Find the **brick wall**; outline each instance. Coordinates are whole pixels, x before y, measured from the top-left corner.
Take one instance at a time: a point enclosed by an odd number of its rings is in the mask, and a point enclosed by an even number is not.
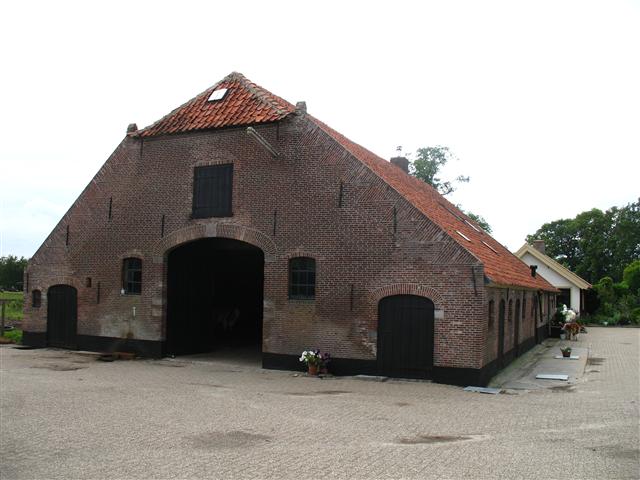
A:
[[[31,260],[28,267],[29,289],[39,288],[43,291],[41,308],[31,308],[30,291],[25,302],[24,330],[35,332],[46,331],[47,287],[62,282],[78,289],[78,334],[152,340],[164,339],[167,252],[186,241],[218,236],[242,240],[260,247],[265,254],[263,351],[296,355],[304,348],[320,348],[342,358],[375,359],[378,300],[388,294],[410,293],[429,296],[436,306],[434,365],[479,369],[489,359],[493,332],[487,330],[487,302],[492,293],[485,288],[482,264],[305,117],[296,115],[276,125],[255,127],[282,155],[275,159],[240,128],[145,139],[129,136],[125,138]],[[217,163],[234,163],[232,218],[191,219],[193,167]],[[312,301],[288,299],[288,258],[301,255],[315,257],[317,264],[316,298]],[[142,295],[120,295],[122,259],[135,255],[143,260]],[[91,277],[91,287],[86,286],[86,277]],[[342,184],[342,205],[338,201]],[[70,238],[66,246],[67,225]]]
[[[485,312],[487,340],[484,347],[483,365],[487,365],[498,357],[499,315],[500,301],[504,300],[505,308],[504,354],[508,353],[517,346],[521,346],[535,341],[535,329],[547,324],[549,320],[547,304],[553,301],[553,295],[548,293],[541,293],[542,303],[544,307],[542,317],[534,305],[538,302],[538,291],[524,289],[504,288],[487,288],[487,301]],[[515,341],[516,323],[516,306],[519,299],[520,317],[517,342]],[[493,322],[489,318],[489,304],[493,300]],[[511,304],[511,314],[508,313]]]

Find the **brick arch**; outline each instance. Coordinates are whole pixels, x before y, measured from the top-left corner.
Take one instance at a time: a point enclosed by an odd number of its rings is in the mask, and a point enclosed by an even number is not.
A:
[[[369,293],[369,297],[372,305],[377,307],[379,301],[384,297],[396,295],[414,295],[429,298],[434,304],[436,310],[441,310],[444,304],[444,300],[441,294],[436,290],[434,288],[419,284],[409,283],[400,283],[383,286]]]
[[[170,233],[154,246],[154,254],[158,256],[164,255],[174,248],[188,242],[206,238],[227,238],[242,241],[248,243],[261,249],[265,254],[265,261],[274,256],[277,250],[275,242],[267,235],[257,230],[235,223],[219,222],[221,223],[210,223],[193,225]]]
[[[119,257],[120,261],[122,261],[128,258],[138,258],[141,260],[145,260],[145,256],[143,252],[141,250],[137,249],[131,249],[122,253]]]
[[[46,319],[48,303],[48,289],[57,285],[66,285],[75,288],[79,297],[83,286],[82,281],[70,276],[55,276],[47,279],[46,282],[38,282],[34,285],[30,287],[28,302],[29,308],[31,308],[31,292],[34,290],[40,290],[41,294],[41,307]]]
[[[301,248],[295,248],[284,253],[283,257],[287,259],[287,260],[298,257],[307,257],[312,258],[316,260],[321,260],[323,259],[322,255],[321,255],[316,252],[312,252],[308,250],[305,250]]]
[[[43,288],[38,288],[41,290],[43,298],[48,294],[48,289],[53,286],[60,285],[66,285],[74,287],[79,293],[82,287],[82,282],[74,277],[68,276],[56,276],[54,277],[50,277],[47,282],[42,284],[39,283],[37,284]]]

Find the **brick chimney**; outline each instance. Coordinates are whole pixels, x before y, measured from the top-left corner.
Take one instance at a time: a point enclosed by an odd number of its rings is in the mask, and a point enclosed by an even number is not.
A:
[[[545,254],[545,244],[544,240],[538,239],[533,241],[533,248],[534,248],[540,252],[540,253]]]
[[[295,111],[297,115],[303,115],[307,113],[307,106],[305,101],[298,101],[296,104]]]
[[[407,158],[398,156],[400,157],[394,157],[390,159],[391,163],[395,165],[401,169],[406,173],[409,173],[409,162]]]

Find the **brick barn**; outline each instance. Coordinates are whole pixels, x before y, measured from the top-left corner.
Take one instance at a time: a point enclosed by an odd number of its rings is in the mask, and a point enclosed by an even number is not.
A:
[[[254,345],[265,368],[300,369],[299,352],[314,347],[333,354],[332,370],[337,374],[358,373],[433,379],[443,383],[483,385],[503,366],[546,336],[549,314],[554,311],[555,289],[431,187],[407,174],[407,161],[403,157],[385,161],[308,114],[303,101],[294,106],[235,72],[145,129],[130,125],[125,137],[32,258],[25,272],[24,344],[101,351],[132,351],[145,356],[179,355]]]

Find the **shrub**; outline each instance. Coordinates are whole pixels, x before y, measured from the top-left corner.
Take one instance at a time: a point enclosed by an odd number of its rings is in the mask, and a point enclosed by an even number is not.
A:
[[[633,294],[640,294],[640,260],[636,260],[630,264],[624,269],[623,274],[623,279],[624,283],[628,286],[629,290]]]
[[[18,344],[21,343],[22,339],[22,330],[17,329],[14,329],[6,331],[5,330],[4,337]]]

